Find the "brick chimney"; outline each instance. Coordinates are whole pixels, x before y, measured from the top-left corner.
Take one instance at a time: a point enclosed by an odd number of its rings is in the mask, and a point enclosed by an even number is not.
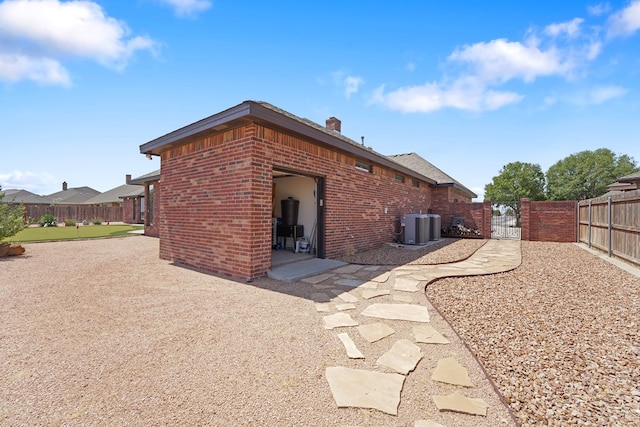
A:
[[[68,186],[67,182],[65,180],[62,184],[62,190],[65,191],[67,190]]]
[[[330,118],[326,120],[326,127],[327,129],[341,133],[341,121],[338,119],[334,117],[330,117]]]
[[[131,174],[126,174],[125,177],[125,183],[128,184],[130,183],[131,179]]]

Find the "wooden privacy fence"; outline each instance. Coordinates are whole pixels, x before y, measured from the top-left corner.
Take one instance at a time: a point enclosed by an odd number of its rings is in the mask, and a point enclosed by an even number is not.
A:
[[[613,195],[609,197],[602,197],[579,202],[579,241],[606,252],[611,256],[615,256],[640,266],[640,190],[636,190]]]
[[[56,218],[58,222],[62,222],[66,220],[72,220],[79,222],[86,220],[91,221],[98,219],[105,221],[109,221],[118,222],[123,221],[123,208],[119,206],[101,206],[79,205],[45,205],[27,204],[25,207],[25,214],[27,218],[32,218],[38,221],[44,214],[51,214]]]

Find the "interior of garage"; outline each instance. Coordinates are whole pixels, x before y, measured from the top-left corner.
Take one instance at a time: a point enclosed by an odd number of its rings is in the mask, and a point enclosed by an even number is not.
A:
[[[318,205],[317,186],[316,178],[288,171],[274,170],[273,177],[272,206],[272,267],[317,256]]]

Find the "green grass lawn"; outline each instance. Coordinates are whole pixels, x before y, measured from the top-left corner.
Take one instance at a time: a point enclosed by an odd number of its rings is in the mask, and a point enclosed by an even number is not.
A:
[[[126,236],[129,231],[138,230],[142,230],[144,226],[130,225],[92,225],[84,226],[80,225],[77,229],[75,226],[43,227],[30,227],[23,230],[11,237],[3,240],[9,242],[16,242],[20,243],[68,240],[88,239]]]

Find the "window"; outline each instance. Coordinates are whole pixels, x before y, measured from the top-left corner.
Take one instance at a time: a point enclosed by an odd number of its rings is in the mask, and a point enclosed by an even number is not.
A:
[[[395,181],[398,182],[404,183],[405,182],[405,178],[404,176],[399,174],[395,174]]]
[[[356,169],[361,171],[366,172],[372,173],[373,167],[372,169],[372,165],[359,160],[356,160],[355,167]]]
[[[412,186],[414,187],[418,187],[419,189],[420,185],[420,184],[418,180],[414,179],[412,179]]]

